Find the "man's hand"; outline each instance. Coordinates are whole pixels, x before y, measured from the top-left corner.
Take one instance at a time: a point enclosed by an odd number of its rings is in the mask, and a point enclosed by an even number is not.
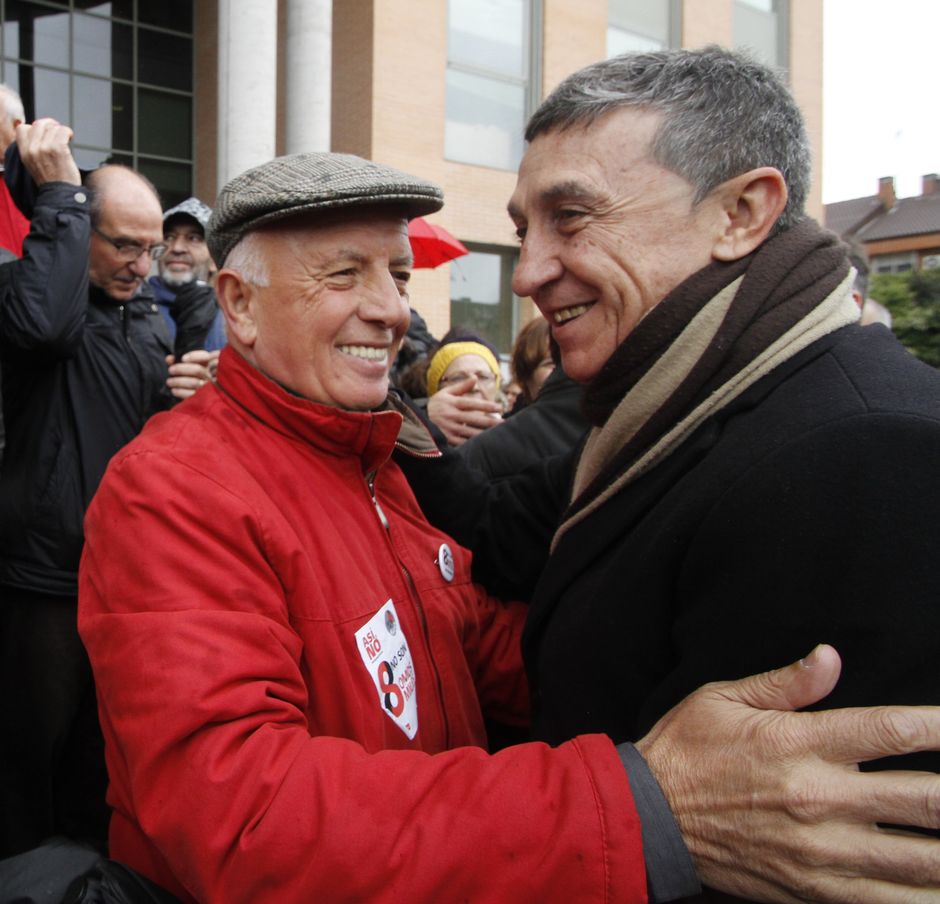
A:
[[[737,681],[706,685],[666,714],[637,746],[658,779],[678,821],[703,884],[759,901],[886,902],[940,902],[940,844],[936,839],[879,830],[874,823],[940,828],[940,775],[912,772],[858,772],[856,763],[886,756],[940,748],[940,707],[878,707],[805,713],[785,712],[817,702],[834,688],[842,665],[832,647],[821,646],[805,660],[784,669]]]
[[[180,362],[176,362],[173,355],[166,356],[166,362],[168,366],[169,376],[166,382],[175,398],[184,399],[192,395],[206,383],[213,379],[218,361],[220,351],[193,350],[183,355]]]
[[[427,412],[429,418],[441,429],[450,445],[458,446],[468,439],[501,422],[501,407],[498,403],[467,395],[475,386],[476,382],[472,376],[465,380],[443,388],[428,399]]]
[[[22,162],[37,185],[58,181],[77,185],[81,184],[80,173],[68,145],[73,135],[72,129],[49,118],[42,118],[31,124],[20,124],[15,128],[16,142]]]

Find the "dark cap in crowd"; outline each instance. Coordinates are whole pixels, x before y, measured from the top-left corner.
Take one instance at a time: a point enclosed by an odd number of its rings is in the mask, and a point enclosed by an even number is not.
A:
[[[303,213],[361,206],[394,205],[402,207],[408,219],[435,212],[443,206],[443,192],[436,185],[387,166],[375,163],[353,155],[319,152],[284,156],[250,169],[228,182],[220,192],[209,224],[207,240],[211,254],[220,267],[235,244],[248,232],[260,226]]]
[[[212,212],[211,208],[195,197],[191,197],[167,210],[162,217],[165,225],[169,220],[185,216],[194,220],[200,225],[205,233]]]

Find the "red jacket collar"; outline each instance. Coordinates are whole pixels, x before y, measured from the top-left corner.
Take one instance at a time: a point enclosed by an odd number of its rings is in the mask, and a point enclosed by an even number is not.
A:
[[[314,402],[292,394],[255,368],[229,345],[222,350],[217,376],[218,386],[222,393],[256,419],[280,433],[307,443],[329,454],[340,456],[353,455],[362,459],[364,471],[373,471],[388,458],[400,431],[402,415],[392,410],[369,412],[350,411]]]

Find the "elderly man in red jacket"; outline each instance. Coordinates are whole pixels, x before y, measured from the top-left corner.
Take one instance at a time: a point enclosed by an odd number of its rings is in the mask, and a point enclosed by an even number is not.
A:
[[[158,416],[113,460],[87,517],[79,622],[96,676],[109,768],[112,854],[191,902],[397,901],[666,901],[696,891],[697,883],[675,822],[637,750],[594,733],[551,747],[536,742],[486,754],[483,714],[521,724],[529,702],[518,648],[525,607],[500,603],[470,580],[470,555],[426,521],[390,452],[397,447],[417,456],[437,454],[425,430],[387,398],[387,371],[408,325],[409,219],[442,206],[436,186],[348,155],[306,154],[278,159],[237,177],[221,193],[210,226],[210,246],[220,268],[217,289],[231,341],[219,360],[218,380],[170,413]],[[695,693],[654,728],[641,746],[671,764],[666,791],[717,886],[740,889],[739,857],[763,857],[781,885],[838,898],[820,879],[861,873],[859,895],[907,869],[940,881],[940,857],[926,855],[918,842],[886,844],[862,823],[922,807],[934,787],[900,775],[858,778],[851,766],[860,756],[940,743],[940,713],[930,710],[797,715],[752,707],[795,708],[824,696],[837,676],[837,658],[825,647],[789,670]],[[813,827],[813,813],[844,827],[853,842],[833,847],[830,828]]]

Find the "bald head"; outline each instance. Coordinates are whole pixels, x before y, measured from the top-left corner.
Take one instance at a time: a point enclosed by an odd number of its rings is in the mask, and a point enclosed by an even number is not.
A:
[[[109,164],[89,174],[85,184],[92,190],[91,212],[92,230],[89,264],[89,281],[117,301],[126,301],[135,295],[149,272],[151,261],[149,248],[162,243],[162,207],[154,186],[144,177],[127,167]],[[136,257],[128,260],[134,249],[141,251]]]

